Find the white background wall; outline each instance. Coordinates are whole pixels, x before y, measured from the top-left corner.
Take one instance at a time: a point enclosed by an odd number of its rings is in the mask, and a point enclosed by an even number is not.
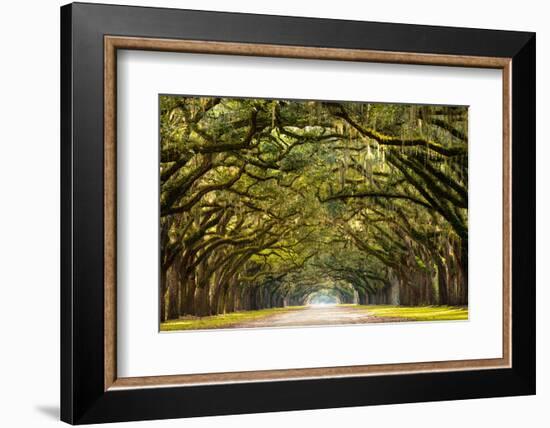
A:
[[[63,3],[57,0],[27,1],[3,2],[0,14],[1,49],[0,80],[0,319],[1,332],[0,373],[0,420],[3,427],[40,427],[58,425],[59,387],[59,80],[59,6]],[[537,149],[538,311],[538,396],[532,397],[508,398],[295,412],[165,421],[145,422],[140,426],[233,427],[327,426],[365,427],[372,426],[443,427],[498,426],[502,428],[525,425],[544,426],[549,418],[544,406],[550,404],[549,329],[550,316],[542,304],[550,295],[548,288],[550,251],[543,246],[549,235],[550,204],[545,184],[550,182],[548,131],[544,126],[548,118],[550,29],[544,2],[535,0],[497,1],[462,0],[455,2],[410,0],[365,2],[342,0],[335,2],[280,0],[267,2],[236,0],[150,0],[124,2],[129,4],[288,15],[533,31],[537,31],[537,122]]]

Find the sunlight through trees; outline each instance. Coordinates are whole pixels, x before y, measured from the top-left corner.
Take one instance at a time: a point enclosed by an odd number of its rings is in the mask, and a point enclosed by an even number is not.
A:
[[[161,321],[178,318],[184,315],[204,316],[248,310],[307,304],[312,297],[347,303],[406,305],[467,305],[468,185],[467,107],[455,107],[336,102],[160,96]]]

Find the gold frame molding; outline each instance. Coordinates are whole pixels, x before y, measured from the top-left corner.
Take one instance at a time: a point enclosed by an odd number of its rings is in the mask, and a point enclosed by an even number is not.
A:
[[[320,378],[351,377],[413,373],[507,368],[511,367],[511,272],[511,185],[512,181],[511,154],[511,58],[447,55],[291,46],[146,38],[105,36],[104,41],[104,390],[132,388],[176,386],[188,386],[192,385]],[[121,378],[117,377],[116,354],[116,179],[116,89],[117,81],[116,66],[118,49],[272,57],[428,65],[502,69],[503,85],[503,293],[503,321],[502,325],[503,341],[502,358],[393,364],[274,370]]]

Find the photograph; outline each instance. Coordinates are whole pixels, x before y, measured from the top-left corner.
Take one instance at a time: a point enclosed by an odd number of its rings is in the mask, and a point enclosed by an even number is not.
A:
[[[468,321],[468,106],[285,99],[159,94],[159,245],[159,331],[352,325],[411,322]]]
[[[26,399],[8,409],[8,426],[112,423],[181,425],[180,417],[191,423],[244,426],[314,426],[387,424],[389,408],[393,422],[413,428],[440,425],[451,413],[462,427],[488,418],[504,427],[521,425],[525,414],[543,416],[539,381],[547,382],[549,370],[538,370],[541,315],[535,299],[544,281],[539,281],[537,246],[547,242],[535,219],[546,219],[537,179],[550,145],[537,144],[537,101],[541,43],[546,36],[543,16],[521,3],[496,14],[493,8],[473,1],[447,13],[438,8],[399,0],[400,5],[327,3],[314,9],[299,2],[239,4],[206,7],[197,1],[166,5],[158,0],[131,5],[97,3],[91,2],[21,8],[21,19],[8,20],[19,41],[5,45],[19,55],[6,70],[13,135],[5,139],[10,153],[5,183],[17,200],[5,206],[28,207],[30,196],[42,210],[4,210],[21,219],[3,221],[14,240],[7,291],[9,328],[5,332],[24,348],[12,356],[51,354],[26,367],[8,361],[8,388]],[[48,269],[59,286],[58,293],[46,287]],[[20,332],[35,331],[40,319],[39,335],[22,341]],[[39,233],[45,243],[26,258]],[[20,374],[42,381],[27,387]],[[21,317],[21,308],[30,307],[33,317]],[[47,202],[57,206],[48,221]]]

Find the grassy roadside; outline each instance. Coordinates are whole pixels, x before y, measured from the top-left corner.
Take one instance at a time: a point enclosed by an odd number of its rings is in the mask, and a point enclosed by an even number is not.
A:
[[[201,329],[212,329],[232,327],[239,324],[263,318],[283,312],[287,312],[304,308],[303,306],[292,306],[292,307],[264,309],[248,311],[243,311],[225,314],[203,317],[187,317],[176,320],[171,320],[160,324],[160,331],[200,330]]]
[[[405,318],[412,321],[430,321],[453,320],[468,320],[468,307],[438,306],[431,306],[411,307],[401,306],[379,305],[358,305],[357,308],[361,308],[378,317],[399,318]]]
[[[160,331],[172,331],[195,330],[230,328],[248,322],[268,317],[276,314],[303,309],[305,306],[291,306],[293,307],[262,309],[262,310],[243,311],[219,315],[203,317],[187,317],[176,320],[171,320],[160,324]],[[403,306],[381,305],[362,305],[344,304],[339,306],[357,308],[377,317],[393,319],[398,318],[403,318],[410,321],[432,321],[455,320],[468,320],[468,307],[436,306],[409,307]]]

